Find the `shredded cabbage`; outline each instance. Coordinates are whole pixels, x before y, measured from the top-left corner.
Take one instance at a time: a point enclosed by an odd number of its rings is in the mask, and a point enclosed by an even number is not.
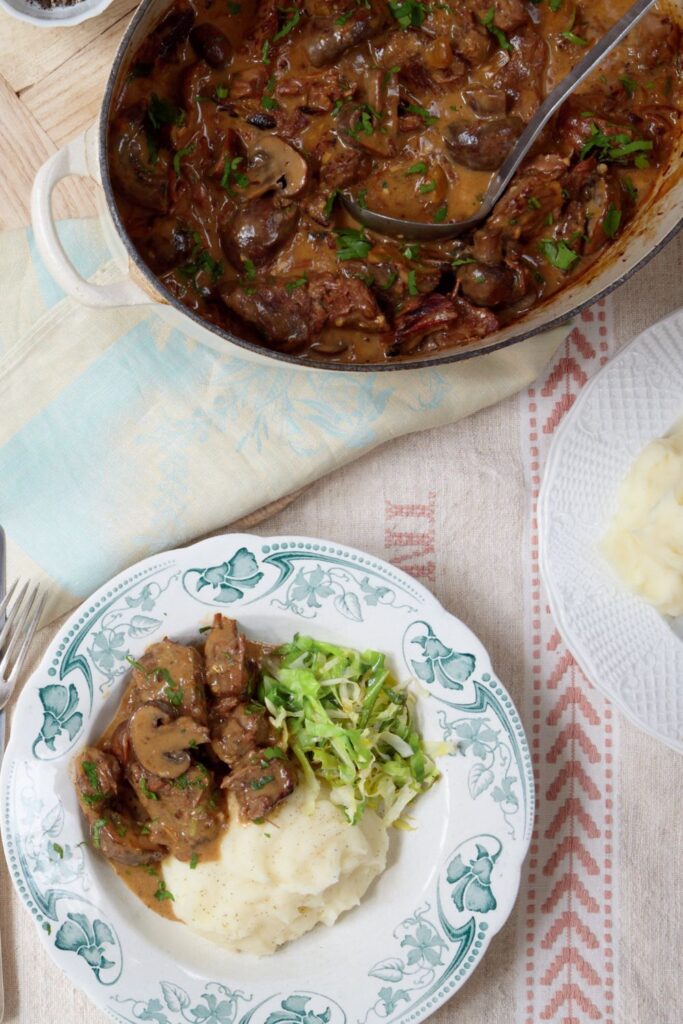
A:
[[[280,647],[263,675],[261,700],[265,703],[276,726],[280,728],[299,764],[312,802],[322,780],[330,786],[332,800],[341,807],[350,823],[357,823],[368,806],[380,814],[387,824],[406,825],[399,819],[412,799],[432,786],[440,775],[412,721],[415,697],[391,676],[382,653],[370,650],[362,653],[297,634],[292,641]]]

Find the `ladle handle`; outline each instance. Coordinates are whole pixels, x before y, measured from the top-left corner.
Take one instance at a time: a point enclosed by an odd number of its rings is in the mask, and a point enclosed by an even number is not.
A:
[[[480,210],[477,214],[477,220],[488,214],[503,190],[511,180],[519,164],[537,138],[544,126],[565,100],[590,73],[599,62],[611,51],[654,4],[657,0],[636,0],[629,10],[622,16],[574,67],[571,71],[549,94],[531,119],[490,183]]]

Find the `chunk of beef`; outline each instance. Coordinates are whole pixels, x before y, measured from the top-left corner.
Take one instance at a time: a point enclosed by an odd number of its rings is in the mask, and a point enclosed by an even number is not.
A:
[[[249,202],[239,209],[221,231],[222,248],[235,267],[241,268],[245,260],[251,260],[256,267],[267,263],[293,234],[297,226],[299,215],[299,208],[293,204],[284,204],[271,195],[264,195]]]
[[[620,228],[623,193],[618,177],[612,169],[598,164],[596,158],[590,158],[575,165],[564,180],[565,191],[569,198],[562,216],[555,227],[555,236],[567,242],[574,251],[588,255],[595,254]]]
[[[193,234],[190,228],[173,216],[155,217],[149,225],[149,229],[137,244],[143,258],[157,268],[163,271],[169,270],[188,260],[194,246]]]
[[[474,235],[473,254],[478,261],[492,266],[502,264],[504,244],[507,240],[527,240],[543,228],[550,214],[555,221],[563,205],[562,180],[567,171],[567,161],[556,155],[550,154],[538,158],[517,174],[512,183],[482,227]]]
[[[179,778],[172,780],[163,779],[148,772],[136,760],[126,767],[126,776],[133,788],[136,796],[151,820],[149,826],[151,835],[155,841],[167,847],[178,859],[188,860],[195,848],[216,837],[221,827],[223,816],[219,809],[213,773],[201,764],[195,764]]]
[[[387,19],[387,12],[383,4],[376,3],[367,6],[361,5],[351,12],[351,16],[339,25],[339,16],[317,17],[311,19],[304,38],[304,49],[311,64],[315,67],[320,67],[338,60],[348,49],[375,36],[383,27]]]
[[[207,724],[207,712],[203,664],[200,654],[195,648],[176,643],[166,638],[148,649],[134,667],[127,699],[127,709],[130,714],[141,704],[151,701],[167,701],[178,714],[188,715],[201,724]]]
[[[230,59],[231,53],[230,43],[222,31],[215,25],[208,22],[204,22],[194,26],[190,32],[189,39],[195,51],[211,68],[222,69],[226,67]]]
[[[233,766],[252,750],[261,747],[268,747],[277,743],[278,735],[272,726],[266,709],[254,703],[240,703],[225,717],[212,715],[211,739],[212,747],[217,757],[228,765]]]
[[[248,698],[250,681],[245,650],[245,639],[239,630],[236,621],[219,613],[214,616],[213,624],[205,639],[204,654],[206,669],[206,682],[214,698],[233,703],[233,707],[241,701]]]
[[[629,61],[634,68],[643,71],[650,71],[658,67],[671,67],[680,56],[681,34],[680,28],[669,19],[653,11],[645,15],[638,25],[627,36],[625,45]]]
[[[520,118],[513,116],[509,116],[481,123],[455,122],[448,126],[448,134],[445,139],[448,150],[456,162],[475,170],[495,170],[501,165],[524,129],[524,124]]]
[[[143,65],[152,64],[157,60],[168,63],[176,61],[181,48],[188,38],[195,19],[194,11],[187,7],[174,7],[160,22],[148,36],[138,52],[138,63]]]
[[[117,862],[133,866],[150,863],[161,860],[167,852],[129,812],[121,800],[122,786],[122,771],[118,760],[111,754],[102,751],[95,747],[86,747],[75,760],[74,769],[76,788],[80,806],[88,824],[91,844],[108,858]]]
[[[507,96],[499,90],[483,86],[474,86],[463,91],[463,96],[469,106],[478,117],[485,118],[501,118],[507,113]]]
[[[156,151],[150,147],[150,135],[146,122],[146,110],[143,105],[125,109],[118,114],[110,126],[109,165],[114,184],[127,199],[147,210],[164,214],[169,210],[169,197],[170,156],[166,150]]]
[[[525,283],[521,275],[508,266],[498,266],[492,267],[476,263],[461,266],[456,274],[460,293],[477,306],[493,307],[517,302],[525,293]]]
[[[221,295],[225,304],[247,322],[256,326],[269,342],[295,347],[314,340],[328,324],[338,327],[353,327],[374,332],[381,332],[387,329],[386,321],[368,287],[360,280],[348,280],[333,274],[320,274],[310,278],[306,284],[292,291],[288,291],[285,284],[265,284],[252,294],[243,288],[222,288]]]
[[[265,818],[277,804],[291,793],[296,785],[297,773],[295,766],[289,759],[281,757],[265,758],[262,753],[256,751],[247,755],[223,781],[222,786],[234,792],[239,805],[241,817],[245,820],[259,820]]]
[[[519,28],[529,22],[529,16],[527,8],[523,0],[496,0],[492,3],[487,0],[474,0],[471,7],[480,23],[485,17],[493,6],[495,26],[507,34]]]
[[[439,350],[446,347],[465,344],[483,338],[499,328],[499,320],[490,310],[476,307],[462,298],[432,293],[412,307],[402,312],[396,320],[395,340],[388,354],[392,356]]]
[[[335,136],[322,141],[316,149],[315,154],[319,162],[319,174],[321,182],[331,188],[343,188],[365,178],[370,173],[371,165],[370,155],[354,148],[346,148]]]
[[[492,87],[502,89],[508,96],[511,103],[511,112],[519,116],[526,124],[541,103],[544,93],[544,78],[548,55],[548,45],[535,29],[528,27],[510,37],[512,52],[510,58],[494,76],[491,81]]]

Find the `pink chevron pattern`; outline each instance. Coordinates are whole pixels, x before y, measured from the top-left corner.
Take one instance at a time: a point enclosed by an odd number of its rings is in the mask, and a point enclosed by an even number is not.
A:
[[[616,951],[613,854],[615,839],[613,762],[617,737],[611,709],[582,674],[555,628],[539,579],[537,509],[539,483],[552,436],[587,381],[609,358],[613,345],[607,305],[603,302],[584,312],[542,379],[521,398],[522,439],[531,504],[526,550],[526,636],[529,676],[521,710],[530,740],[537,790],[537,819],[520,898],[519,956],[520,972],[517,1003],[517,1024],[615,1024],[614,972]]]

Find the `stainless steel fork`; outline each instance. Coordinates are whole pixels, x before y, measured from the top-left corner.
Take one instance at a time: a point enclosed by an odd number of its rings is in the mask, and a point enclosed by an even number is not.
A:
[[[5,715],[3,711],[9,700],[16,685],[31,642],[41,617],[46,598],[46,594],[40,595],[38,586],[27,581],[21,586],[17,580],[5,593],[5,535],[0,526],[0,760],[4,752],[5,728]],[[4,986],[2,969],[2,950],[0,944],[0,1024],[4,1017]]]

